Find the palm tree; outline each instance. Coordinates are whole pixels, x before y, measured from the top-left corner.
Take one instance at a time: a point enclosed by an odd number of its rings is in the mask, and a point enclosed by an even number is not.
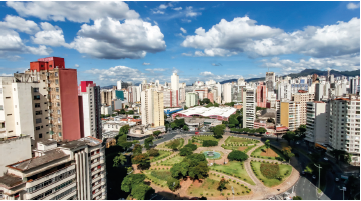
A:
[[[119,167],[120,163],[122,165],[124,165],[127,160],[125,156],[119,152],[119,155],[114,157],[113,162],[113,167]]]
[[[270,148],[270,141],[268,140],[266,140],[264,144],[265,144],[266,148],[266,153],[268,153],[268,149]]]

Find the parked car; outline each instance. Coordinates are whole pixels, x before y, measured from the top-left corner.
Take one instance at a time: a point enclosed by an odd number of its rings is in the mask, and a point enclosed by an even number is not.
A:
[[[328,161],[328,158],[326,157],[323,159],[326,161]]]
[[[312,152],[310,151],[307,153],[312,154]]]
[[[301,143],[297,141],[296,144],[299,145]]]
[[[314,175],[311,177],[314,179],[316,179],[316,176]]]
[[[335,181],[338,182],[339,180],[339,178],[335,178]]]

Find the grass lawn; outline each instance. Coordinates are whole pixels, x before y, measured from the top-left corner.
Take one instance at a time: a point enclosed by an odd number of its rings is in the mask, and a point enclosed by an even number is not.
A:
[[[156,146],[156,148],[168,148],[170,149],[169,145],[170,147],[170,143],[171,144],[177,141],[179,141],[179,146],[176,148],[179,149],[182,147],[183,147],[184,141],[184,139],[182,138],[179,139],[171,140],[167,142],[162,143]]]
[[[265,146],[261,146],[251,153],[251,156],[254,157],[258,158],[271,159],[276,160],[276,157],[280,157],[285,160],[286,160],[286,158],[281,151],[276,148],[272,146],[270,146],[270,149],[272,149],[267,152],[269,153],[263,152],[262,149],[266,150],[266,148]],[[267,155],[268,154],[268,157]]]
[[[146,170],[145,172],[144,170],[144,174],[154,182],[159,183],[157,184],[164,185],[162,186],[168,188],[167,185],[167,181],[170,177],[171,179],[171,175],[170,171],[158,170]]]
[[[171,151],[167,151],[159,150],[159,155],[153,158],[151,158],[151,162],[154,162],[162,159],[172,154],[172,153]]]
[[[202,181],[202,183],[197,182],[197,181],[190,186],[187,191],[188,195],[196,197],[206,196],[204,197],[213,196],[219,196],[221,195],[221,191],[217,190],[221,177],[213,176],[215,175],[210,175],[210,176]],[[245,195],[249,194],[245,191],[249,190],[246,187],[236,183],[233,183],[233,181],[230,181],[230,183],[226,185],[226,189],[223,189],[222,193],[224,193],[224,196],[228,196],[228,193],[230,194],[229,196],[232,196],[232,186],[233,186],[236,197],[238,195],[237,194],[241,195]]]
[[[223,148],[225,149],[232,150],[238,150],[242,151],[246,153],[251,149],[256,146],[258,145],[248,146],[224,146],[223,144]]]
[[[177,155],[173,157],[160,163],[160,164],[164,164],[162,165],[166,164],[173,165],[182,161],[183,161],[184,157],[185,156],[181,156]]]
[[[252,185],[256,185],[255,184],[249,176],[244,168],[242,168],[241,163],[241,162],[232,161],[225,165],[218,165],[210,167],[211,169],[217,171],[215,170],[221,171],[226,174],[229,175],[233,175],[237,177],[241,177],[242,180],[246,179],[245,183],[246,182]]]
[[[206,135],[202,136],[195,136],[191,138],[197,139],[202,141],[206,140],[210,140],[217,141],[218,143],[219,139],[216,138],[211,135]]]
[[[292,170],[292,167],[288,165],[280,164],[279,165],[280,173],[283,177],[282,181],[280,181],[277,179],[269,179],[263,176],[260,170],[260,168],[261,162],[252,162],[253,166],[255,170],[254,171],[257,175],[256,177],[260,180],[262,180],[265,186],[270,187],[276,186],[280,184],[286,180],[290,175]],[[284,175],[287,171],[288,169],[288,174]]]
[[[246,138],[238,137],[231,136],[229,137],[225,140],[225,144],[235,143],[238,144],[252,144],[260,142],[258,140],[254,140]]]

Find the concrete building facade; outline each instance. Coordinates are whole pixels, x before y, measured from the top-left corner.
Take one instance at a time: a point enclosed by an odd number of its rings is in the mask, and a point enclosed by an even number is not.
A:
[[[329,120],[327,110],[327,104],[326,102],[318,101],[313,101],[311,102],[307,102],[307,120],[306,127],[307,127],[305,140],[312,143],[324,144],[328,144],[329,138],[328,133],[329,135],[329,128],[328,130]]]
[[[256,90],[252,88],[244,88],[242,98],[243,96],[243,125],[242,123],[243,128],[248,128],[253,129],[254,126],[254,122],[256,118],[256,94]]]
[[[141,104],[142,124],[145,125],[150,125],[151,127],[155,127],[164,126],[164,113],[163,111],[164,107],[163,102],[164,104],[163,97],[163,92],[159,92],[151,89],[148,89],[141,92]]]
[[[265,86],[263,82],[259,82],[259,85],[257,87],[257,106],[259,107],[266,108],[267,98],[267,89],[266,84]]]

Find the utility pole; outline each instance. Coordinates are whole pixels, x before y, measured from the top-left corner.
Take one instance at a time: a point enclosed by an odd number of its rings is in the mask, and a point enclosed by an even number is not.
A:
[[[320,190],[320,169],[322,168],[321,165],[317,166],[318,165],[314,164],[319,170],[319,178],[318,187]]]

